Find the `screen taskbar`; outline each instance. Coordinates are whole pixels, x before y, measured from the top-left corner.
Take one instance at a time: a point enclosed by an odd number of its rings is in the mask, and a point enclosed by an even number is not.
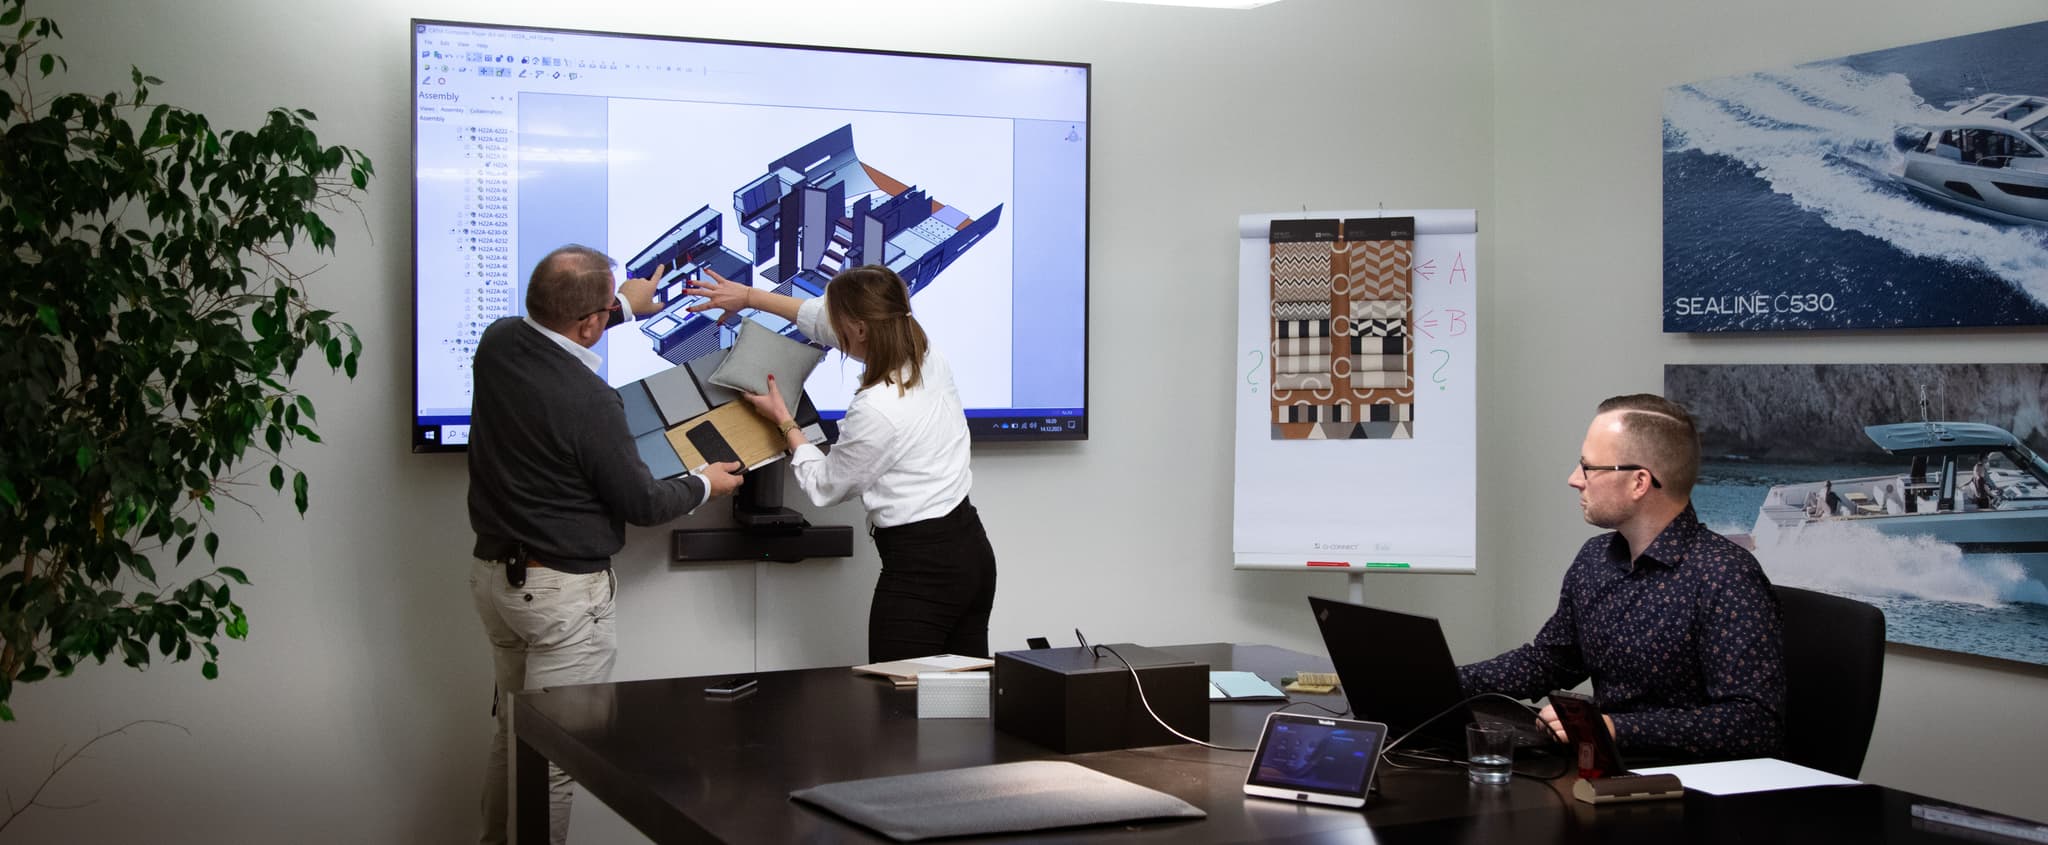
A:
[[[994,442],[1017,440],[1078,440],[1087,438],[1087,420],[1084,408],[1045,408],[1041,409],[969,409],[965,411],[971,438],[977,441]],[[458,451],[466,449],[470,431],[469,418],[465,415],[421,417],[414,426],[412,448],[414,452]],[[843,412],[823,412],[820,417],[835,422],[843,416]]]

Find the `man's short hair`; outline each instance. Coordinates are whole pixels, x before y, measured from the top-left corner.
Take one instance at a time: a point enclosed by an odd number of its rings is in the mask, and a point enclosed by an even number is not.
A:
[[[597,311],[607,309],[615,301],[613,260],[598,250],[576,244],[570,244],[555,249],[537,263],[529,281],[525,301],[527,314],[538,323],[558,331],[572,323]]]
[[[1621,444],[1625,453],[1623,461],[1647,466],[1668,491],[1681,498],[1688,497],[1698,477],[1701,459],[1699,436],[1692,416],[1682,405],[1655,394],[1628,394],[1609,398],[1599,405],[1598,413],[1620,412],[1622,425]]]

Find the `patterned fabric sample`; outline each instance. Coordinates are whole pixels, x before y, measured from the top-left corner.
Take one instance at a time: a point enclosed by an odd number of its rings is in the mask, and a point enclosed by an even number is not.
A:
[[[1348,346],[1350,354],[1354,356],[1367,355],[1387,355],[1404,356],[1409,350],[1407,338],[1398,336],[1387,337],[1354,336],[1349,339]]]
[[[1276,339],[1273,344],[1272,353],[1275,357],[1312,355],[1323,356],[1327,365],[1327,357],[1331,352],[1333,347],[1332,340],[1327,337],[1315,337],[1311,338],[1296,338]]]
[[[1349,221],[1315,220],[1275,221],[1271,234],[1269,291],[1273,319],[1270,351],[1271,419],[1274,439],[1383,439],[1412,437],[1413,369],[1411,331],[1412,218]]]
[[[1280,285],[1304,282],[1327,285],[1331,277],[1332,251],[1327,243],[1311,242],[1277,242],[1272,244],[1271,255],[1271,277],[1277,289]]]
[[[1405,321],[1396,319],[1373,319],[1369,320],[1354,320],[1352,324],[1355,336],[1384,337],[1400,336],[1405,334]]]
[[[1326,372],[1309,374],[1284,374],[1276,375],[1273,382],[1273,389],[1277,391],[1296,391],[1300,390],[1321,391],[1331,390],[1332,384],[1332,376]]]
[[[1320,320],[1304,320],[1274,321],[1274,338],[1307,338],[1331,336],[1329,319]]]
[[[1331,369],[1331,358],[1326,354],[1321,355],[1276,356],[1274,362],[1276,374],[1292,374],[1329,373]]]
[[[1274,302],[1273,314],[1276,319],[1284,321],[1291,320],[1328,320],[1331,315],[1330,303],[1326,300],[1317,302]]]
[[[1316,282],[1300,281],[1282,283],[1275,281],[1273,294],[1276,302],[1313,302],[1327,305],[1332,293],[1331,281],[1326,278]]]
[[[1351,301],[1350,316],[1355,320],[1385,319],[1404,320],[1409,316],[1408,311],[1409,303],[1404,299],[1376,300],[1359,299]]]
[[[1281,418],[1275,421],[1286,423],[1315,422],[1351,422],[1352,406],[1347,404],[1337,405],[1320,405],[1298,404],[1286,406],[1282,410]]]

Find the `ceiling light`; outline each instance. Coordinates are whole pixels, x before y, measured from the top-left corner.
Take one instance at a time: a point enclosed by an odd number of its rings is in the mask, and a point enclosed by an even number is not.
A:
[[[1114,2],[1137,3],[1209,8],[1250,9],[1276,2],[1279,0],[1110,0]]]

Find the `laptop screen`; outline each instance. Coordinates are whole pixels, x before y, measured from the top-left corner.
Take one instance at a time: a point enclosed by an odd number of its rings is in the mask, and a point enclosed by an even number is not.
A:
[[[1390,739],[1398,738],[1464,699],[1456,665],[1437,619],[1310,596],[1314,616],[1355,718],[1386,723]],[[1464,726],[1473,720],[1469,708],[1463,708],[1427,724],[1416,736],[1431,738],[1462,753]]]

